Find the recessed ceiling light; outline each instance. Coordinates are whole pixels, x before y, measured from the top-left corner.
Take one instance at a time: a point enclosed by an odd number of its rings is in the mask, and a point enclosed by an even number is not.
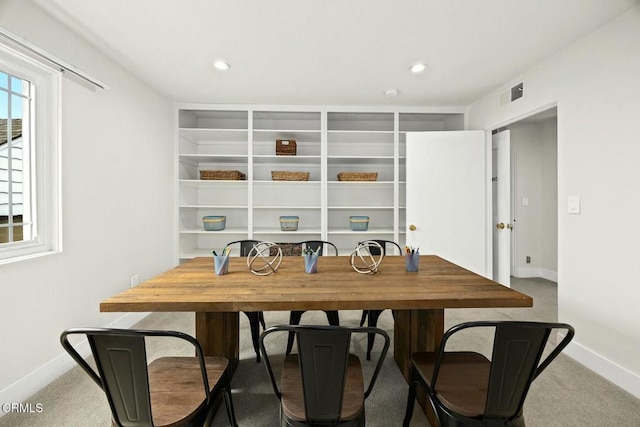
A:
[[[397,96],[399,92],[395,89],[389,89],[384,92],[385,97],[395,97]]]
[[[218,60],[214,62],[214,66],[216,69],[225,71],[230,69],[230,64],[222,60]]]
[[[426,65],[423,63],[415,63],[410,67],[410,71],[415,74],[421,73],[422,72],[426,69]]]

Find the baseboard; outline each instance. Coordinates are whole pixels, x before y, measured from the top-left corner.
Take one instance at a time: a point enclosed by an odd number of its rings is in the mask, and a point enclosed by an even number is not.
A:
[[[557,283],[558,279],[558,275],[556,271],[549,270],[540,268],[517,268],[517,275],[514,277],[521,278],[535,278],[540,277]]]
[[[540,270],[537,268],[518,268],[517,271],[517,278],[529,278],[540,277]]]
[[[575,360],[608,380],[636,397],[640,399],[640,376],[594,352],[574,340],[562,351]]]
[[[63,351],[60,354],[0,391],[0,402],[5,403],[20,403],[25,402],[33,395],[75,366],[75,362],[71,359],[67,353]],[[119,328],[129,328],[147,316],[150,313],[130,313],[111,323],[108,327]],[[87,357],[90,353],[89,343],[85,340],[76,345],[76,349],[83,357]],[[5,416],[5,411],[0,410],[0,417]],[[37,402],[27,402],[35,405]]]
[[[558,275],[557,271],[553,271],[545,269],[540,269],[540,277],[553,282],[557,283],[558,281]]]

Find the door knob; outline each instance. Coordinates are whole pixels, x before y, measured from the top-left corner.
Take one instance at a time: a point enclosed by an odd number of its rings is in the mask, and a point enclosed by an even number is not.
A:
[[[505,224],[504,223],[500,223],[495,226],[499,229],[503,229],[505,228]]]
[[[507,224],[506,227],[507,229],[512,230],[514,229],[512,228],[514,228],[512,224]]]
[[[409,226],[409,230],[411,231],[415,231],[416,230],[416,226],[412,224]]]

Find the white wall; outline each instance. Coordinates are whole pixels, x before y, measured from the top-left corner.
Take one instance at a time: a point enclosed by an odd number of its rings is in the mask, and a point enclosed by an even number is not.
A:
[[[577,331],[575,339],[568,351],[573,357],[640,397],[640,313],[638,309],[640,302],[640,233],[638,185],[640,181],[640,78],[640,7],[636,7],[510,82],[525,81],[525,97],[501,108],[498,95],[506,86],[468,106],[468,128],[473,129],[492,129],[510,122],[531,111],[558,102],[558,230],[559,320],[573,324]],[[567,197],[571,195],[581,196],[582,208],[580,215],[567,214]]]
[[[129,73],[44,13],[30,2],[19,0],[1,0],[0,5],[0,25],[105,82],[111,89],[93,91],[63,78],[62,97],[62,180],[63,253],[0,266],[0,402],[18,402],[27,397],[61,372],[71,359],[63,355],[58,336],[64,328],[75,326],[106,326],[123,317],[123,313],[100,314],[98,302],[129,287],[133,273],[145,280],[173,266],[175,261],[174,202],[173,119],[172,104]]]

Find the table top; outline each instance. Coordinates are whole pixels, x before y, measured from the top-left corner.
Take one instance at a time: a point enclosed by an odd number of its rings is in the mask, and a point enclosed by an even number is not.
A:
[[[258,276],[249,271],[244,257],[230,258],[228,275],[215,276],[212,257],[192,259],[137,286],[105,300],[100,305],[101,312],[152,312],[173,311],[218,312],[293,310],[405,309],[428,309],[490,307],[532,307],[532,298],[433,255],[421,255],[419,272],[406,272],[404,256],[385,256],[376,274],[359,274],[352,269],[348,256],[319,256],[317,274],[305,274],[303,257],[284,257],[276,273],[266,276]]]

